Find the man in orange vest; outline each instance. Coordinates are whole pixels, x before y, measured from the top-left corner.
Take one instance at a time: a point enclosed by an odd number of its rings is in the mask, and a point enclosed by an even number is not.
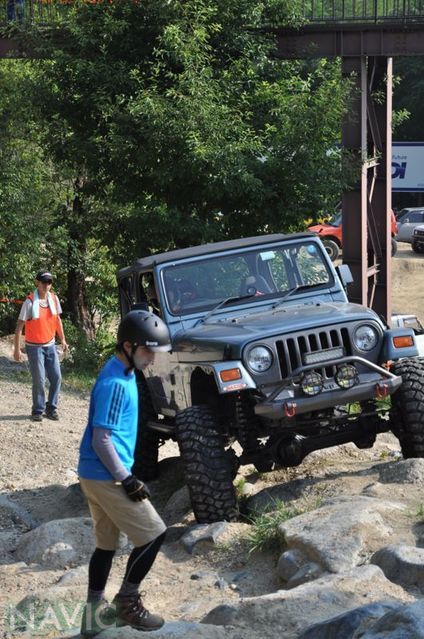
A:
[[[32,381],[32,404],[31,421],[41,422],[43,416],[53,420],[58,420],[57,406],[61,382],[61,376],[60,365],[55,343],[55,336],[58,335],[64,352],[68,349],[60,316],[62,310],[57,296],[51,291],[53,278],[49,271],[40,271],[36,276],[35,280],[36,287],[32,294],[28,295],[21,309],[15,330],[14,357],[15,361],[22,361],[22,355],[20,347],[20,337],[25,326],[25,344]],[[48,403],[45,402],[45,381],[46,375],[49,381]]]

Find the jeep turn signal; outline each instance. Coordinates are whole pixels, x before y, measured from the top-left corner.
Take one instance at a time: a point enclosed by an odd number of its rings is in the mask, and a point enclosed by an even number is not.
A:
[[[402,348],[411,347],[414,345],[414,341],[413,336],[409,335],[404,335],[406,336],[397,336],[393,337],[393,344],[395,348]]]
[[[239,368],[234,368],[232,369],[224,370],[220,372],[220,377],[222,382],[228,382],[236,380],[241,379],[242,376]]]

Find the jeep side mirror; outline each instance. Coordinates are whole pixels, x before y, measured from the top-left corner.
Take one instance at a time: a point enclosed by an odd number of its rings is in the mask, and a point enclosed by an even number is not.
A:
[[[341,264],[336,267],[336,270],[339,276],[344,287],[346,288],[346,286],[354,281],[350,267],[346,264]]]

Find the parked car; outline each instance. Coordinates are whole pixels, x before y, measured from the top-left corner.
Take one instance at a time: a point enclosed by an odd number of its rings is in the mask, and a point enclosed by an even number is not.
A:
[[[330,259],[334,261],[338,258],[342,247],[342,213],[337,211],[326,223],[315,225],[308,227],[308,230],[318,234],[325,247]],[[397,230],[396,218],[392,211],[391,222],[392,248],[392,256],[396,254],[397,248],[397,243],[395,237]]]
[[[401,242],[412,243],[412,239],[415,227],[424,224],[424,207],[416,207],[414,208],[410,208],[404,209],[404,213],[398,218],[396,239]]]
[[[156,354],[156,359],[137,377],[140,397],[138,435],[133,472],[147,481],[156,477],[162,468],[158,461],[158,447],[169,437],[177,441],[195,516],[199,524],[238,518],[238,506],[233,481],[240,465],[254,465],[259,472],[298,465],[312,451],[353,441],[358,448],[372,447],[379,432],[392,431],[399,439],[404,457],[424,457],[424,360],[419,358],[414,329],[403,324],[390,328],[372,309],[347,301],[346,288],[353,279],[348,265],[333,266],[319,238],[309,233],[267,235],[202,245],[142,257],[117,273],[121,313],[150,306],[153,289],[156,308],[169,328],[173,351]],[[380,401],[391,395],[391,402]]]
[[[411,244],[412,250],[417,253],[424,253],[424,225],[419,225],[414,228]]]

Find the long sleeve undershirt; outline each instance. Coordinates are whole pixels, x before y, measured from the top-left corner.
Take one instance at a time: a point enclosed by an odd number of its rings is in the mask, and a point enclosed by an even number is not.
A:
[[[93,430],[92,447],[100,460],[116,481],[122,481],[131,474],[123,465],[117,453],[111,438],[112,431],[109,429],[99,427],[95,427]]]

